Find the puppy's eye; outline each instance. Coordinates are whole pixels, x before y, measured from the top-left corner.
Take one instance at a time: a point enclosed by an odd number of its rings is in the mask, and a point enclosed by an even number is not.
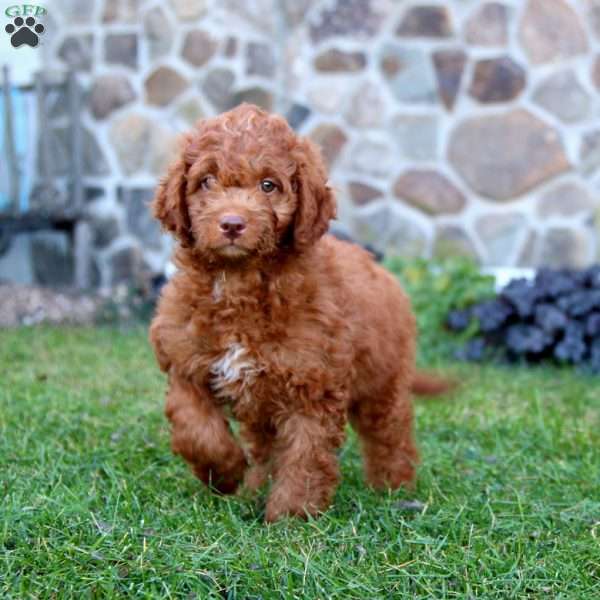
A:
[[[268,194],[271,193],[277,189],[277,185],[273,180],[267,179],[265,179],[260,182],[260,187],[263,192]]]
[[[212,187],[216,182],[216,178],[212,175],[208,175],[201,180],[200,185],[201,189],[204,190],[208,190],[212,188]]]

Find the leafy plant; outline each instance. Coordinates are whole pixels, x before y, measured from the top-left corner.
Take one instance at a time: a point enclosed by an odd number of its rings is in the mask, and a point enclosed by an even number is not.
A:
[[[463,309],[477,302],[493,297],[494,293],[494,278],[481,273],[480,268],[471,260],[459,256],[440,261],[434,261],[423,259],[406,259],[399,257],[390,257],[384,261],[384,266],[397,276],[411,299],[418,323],[420,340],[419,348],[422,357],[430,358],[436,355],[449,355],[456,344],[456,338],[449,335],[445,327],[447,315],[452,309]],[[463,342],[473,337],[478,331],[477,323],[469,323],[463,330],[459,341]]]

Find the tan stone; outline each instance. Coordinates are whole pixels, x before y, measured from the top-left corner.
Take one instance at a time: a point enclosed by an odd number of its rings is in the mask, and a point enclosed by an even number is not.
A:
[[[569,58],[586,52],[588,45],[585,31],[576,13],[564,0],[528,0],[527,5],[520,28],[519,35],[521,43],[533,64],[541,64]]]
[[[148,118],[136,113],[130,113],[114,120],[109,131],[109,139],[117,155],[123,173],[129,175],[143,170],[145,166],[148,149],[150,143],[152,123]]]
[[[351,181],[348,185],[350,196],[354,205],[361,206],[368,204],[374,200],[383,196],[383,192],[376,188],[362,182],[356,181]]]
[[[181,54],[183,59],[196,67],[204,66],[215,53],[218,45],[217,41],[212,35],[205,31],[201,30],[192,30],[187,33],[185,37]]]
[[[179,20],[195,20],[204,15],[207,9],[206,0],[170,0],[172,6],[173,6],[175,13]]]
[[[466,198],[458,188],[446,177],[440,173],[429,169],[411,170],[406,172],[399,177],[394,186],[394,193],[396,197],[431,215],[446,214],[454,214],[460,212],[466,204]]]
[[[469,91],[470,95],[483,103],[507,102],[514,99],[524,90],[526,82],[526,77],[524,69],[508,56],[480,60],[475,64],[473,78]]]
[[[321,149],[324,158],[329,167],[334,164],[347,141],[347,136],[337,125],[331,124],[321,124],[312,131],[309,136],[314,142],[318,144]]]
[[[595,205],[593,198],[585,188],[577,183],[573,182],[566,182],[560,184],[549,190],[540,197],[538,203],[538,214],[542,217],[571,217],[584,212],[592,213]]]
[[[152,72],[152,74],[145,80],[146,96],[148,103],[160,106],[164,106],[168,104],[188,87],[189,83],[187,79],[170,67],[162,66]]]
[[[324,72],[354,72],[362,70],[366,65],[366,56],[364,52],[347,52],[336,48],[332,48],[321,53],[315,58],[314,63],[316,70]]]
[[[466,41],[470,44],[482,46],[501,46],[506,44],[508,40],[508,7],[502,3],[496,2],[490,2],[479,6],[466,22],[464,33]]]
[[[452,133],[449,148],[449,160],[454,167],[475,191],[494,200],[508,200],[517,197],[543,182],[569,169],[570,165],[558,132],[526,110],[517,109],[506,113],[469,119],[460,124]]]

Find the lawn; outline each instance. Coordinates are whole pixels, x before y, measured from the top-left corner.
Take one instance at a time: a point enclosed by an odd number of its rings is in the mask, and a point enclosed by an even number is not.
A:
[[[263,501],[212,495],[195,480],[180,459],[170,454],[168,430],[162,411],[165,380],[155,366],[144,330],[34,328],[0,332],[0,598],[323,598],[561,598],[600,598],[600,381],[561,370],[530,370],[445,364],[465,382],[461,390],[446,400],[418,403],[417,425],[423,461],[415,491],[378,494],[364,487],[356,441],[351,434],[341,454],[343,479],[333,507],[317,521],[262,524]]]

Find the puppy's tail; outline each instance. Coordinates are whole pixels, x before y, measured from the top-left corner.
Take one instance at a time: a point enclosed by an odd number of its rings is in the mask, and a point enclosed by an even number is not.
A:
[[[415,395],[430,396],[437,396],[448,392],[456,388],[458,384],[455,380],[443,377],[430,373],[420,371],[416,372],[411,385],[411,390]]]

